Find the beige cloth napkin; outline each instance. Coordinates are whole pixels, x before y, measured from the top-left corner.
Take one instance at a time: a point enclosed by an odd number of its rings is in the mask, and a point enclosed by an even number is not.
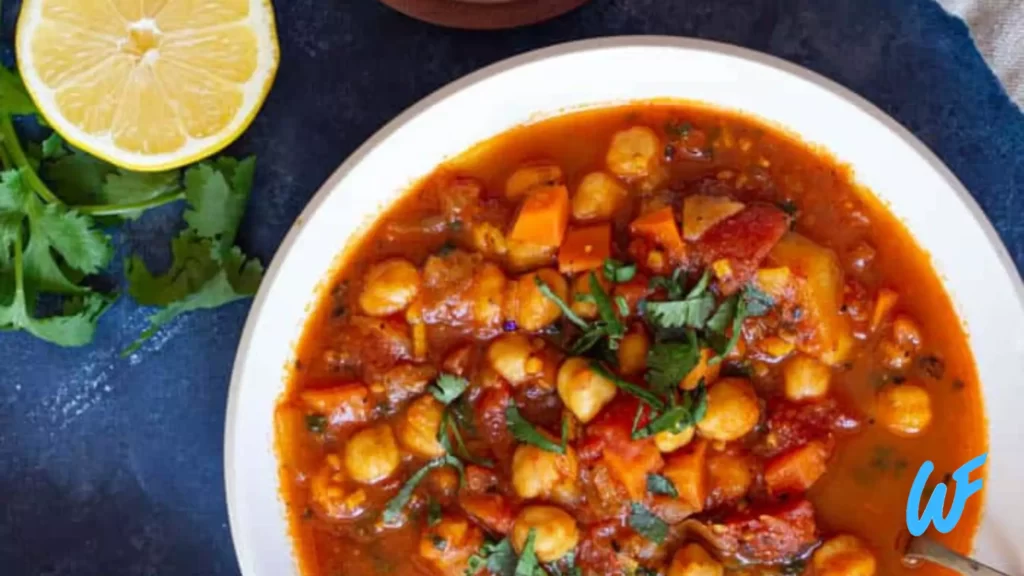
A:
[[[1007,91],[1019,106],[1024,107],[1024,0],[937,0],[945,9],[965,20],[982,55],[1002,81]]]

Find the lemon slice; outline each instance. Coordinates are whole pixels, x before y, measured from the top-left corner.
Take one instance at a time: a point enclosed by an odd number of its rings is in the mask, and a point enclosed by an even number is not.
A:
[[[47,122],[70,143],[111,163],[134,170],[153,171],[179,167],[215,153],[236,139],[251,122],[267,95],[278,67],[279,55],[273,11],[268,0],[25,0],[18,23],[16,45],[18,66],[26,86]]]

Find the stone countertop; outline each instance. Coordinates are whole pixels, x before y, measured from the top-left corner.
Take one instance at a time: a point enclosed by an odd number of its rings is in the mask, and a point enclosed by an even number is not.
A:
[[[257,182],[239,241],[246,251],[268,262],[293,221],[313,193],[343,159],[384,123],[431,91],[482,66],[531,49],[576,39],[623,34],[664,34],[714,39],[768,52],[820,72],[866,97],[905,125],[938,154],[970,189],[998,230],[1020,268],[1024,258],[1024,117],[1006,96],[972,44],[965,26],[930,0],[678,0],[597,0],[576,11],[536,27],[502,32],[462,32],[433,27],[409,19],[371,0],[276,0],[283,61],[275,87],[257,121],[229,152],[258,155]],[[147,313],[124,297],[102,319],[95,344],[83,349],[63,350],[20,334],[0,334],[0,573],[15,575],[217,575],[238,573],[227,523],[222,471],[222,435],[228,380],[248,303],[190,315],[168,326],[128,360],[117,356],[144,326]],[[178,215],[166,210],[130,224],[117,241],[121,250],[145,250],[159,259]],[[9,45],[18,2],[6,2],[2,39]]]

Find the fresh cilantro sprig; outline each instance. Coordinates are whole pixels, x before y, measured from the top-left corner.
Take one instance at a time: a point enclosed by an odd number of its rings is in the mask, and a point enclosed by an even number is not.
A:
[[[161,307],[150,319],[151,324],[130,351],[163,324],[188,311],[213,307],[254,294],[263,268],[233,245],[252,182],[253,162],[223,158],[187,169],[156,173],[138,173],[120,169],[65,145],[55,132],[40,143],[23,145],[12,118],[39,114],[16,73],[0,65],[0,162],[4,171],[0,179],[0,331],[22,330],[60,346],[82,346],[92,341],[99,319],[117,297],[116,292],[97,291],[89,277],[106,272],[114,254],[111,238],[100,228],[166,204],[187,200],[186,228],[171,244],[174,263],[165,275],[154,277],[137,258],[129,258],[129,292],[139,303]]]
[[[566,445],[557,443],[551,440],[536,428],[527,420],[521,414],[513,401],[510,401],[505,411],[506,417],[506,424],[515,439],[521,442],[533,445],[546,451],[561,454],[566,454]],[[567,434],[567,428],[563,427],[563,431]]]
[[[628,521],[629,526],[642,537],[657,544],[661,544],[668,535],[668,525],[640,503],[634,502],[631,505]]]
[[[469,385],[468,380],[448,373],[441,373],[435,383],[428,387],[428,391],[439,401],[446,406],[451,404],[462,395]]]
[[[646,312],[650,319],[658,326],[662,328],[702,328],[715,309],[715,297],[708,289],[710,282],[710,271],[706,270],[698,282],[686,295],[684,299],[653,302],[646,303]]]
[[[642,439],[650,437],[662,432],[677,434],[703,420],[707,410],[707,396],[705,383],[701,381],[697,388],[684,394],[681,404],[671,406],[654,418],[646,426],[633,430],[632,439]]]
[[[445,466],[452,466],[461,472],[464,468],[461,462],[449,453],[428,462],[410,477],[400,489],[398,493],[386,503],[382,516],[384,523],[388,525],[394,525],[402,519],[403,510],[410,500],[416,488],[423,480],[431,470]]]
[[[669,496],[674,498],[678,498],[678,492],[671,480],[662,475],[656,474],[648,474],[646,483],[647,491],[653,494]]]

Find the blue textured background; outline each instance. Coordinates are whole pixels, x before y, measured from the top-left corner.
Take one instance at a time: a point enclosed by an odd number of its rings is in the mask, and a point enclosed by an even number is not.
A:
[[[1019,217],[1024,207],[1024,117],[1006,96],[972,44],[965,26],[928,0],[597,0],[573,13],[529,29],[492,33],[450,31],[415,22],[370,0],[276,0],[283,61],[273,92],[257,121],[232,151],[258,154],[257,184],[239,241],[247,251],[268,262],[295,216],[334,168],[367,137],[401,110],[448,82],[489,63],[534,48],[586,37],[647,33],[704,37],[762,50],[809,67],[861,93],[913,131],[946,162],[974,194],[1003,237],[1020,268],[1024,261],[1024,228]],[[117,355],[144,326],[146,313],[124,298],[102,320],[97,341],[88,349],[62,350],[21,335],[0,335],[0,575],[237,574],[227,523],[222,476],[222,429],[228,381],[237,340],[248,308],[245,302],[179,319],[126,361]],[[177,215],[164,210],[133,224],[119,242],[122,249],[145,250],[159,259]],[[3,34],[9,44],[18,3],[6,2]]]

